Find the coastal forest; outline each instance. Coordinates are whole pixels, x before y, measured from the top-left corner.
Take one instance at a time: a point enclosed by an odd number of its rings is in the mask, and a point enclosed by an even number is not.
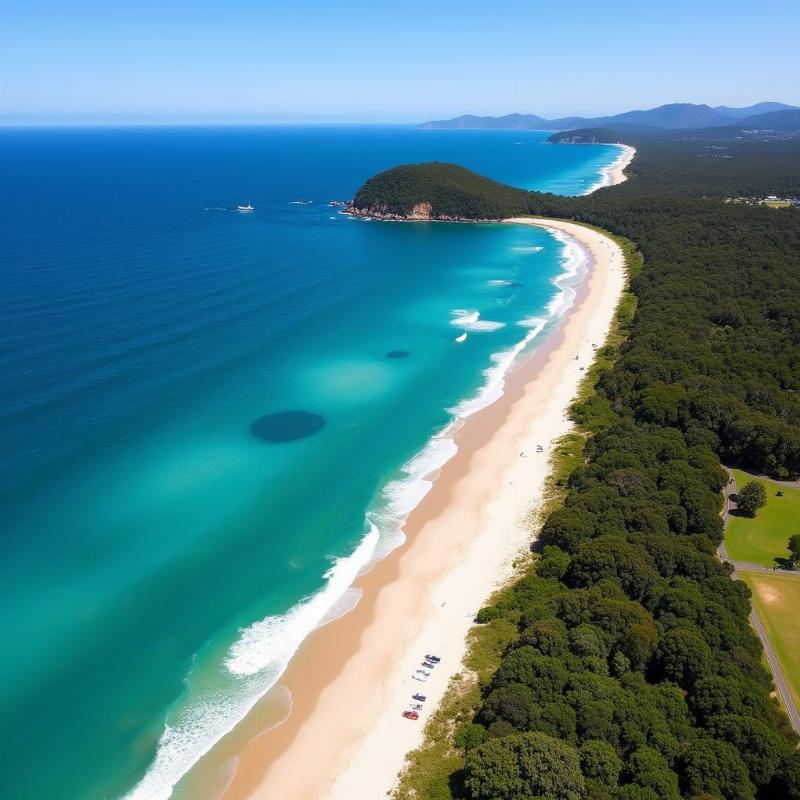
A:
[[[593,386],[571,409],[585,438],[580,456],[562,478],[563,497],[544,520],[532,568],[477,615],[480,626],[498,631],[496,668],[481,675],[478,695],[446,725],[447,751],[436,769],[424,769],[425,756],[413,759],[401,783],[400,796],[468,800],[800,800],[800,756],[790,723],[774,697],[758,639],[749,627],[750,592],[714,555],[724,531],[720,514],[727,477],[720,463],[790,479],[800,472],[800,211],[730,202],[743,195],[800,195],[800,140],[646,136],[622,137],[638,149],[627,182],[575,199],[508,188],[451,164],[417,165],[393,169],[368,181],[353,201],[361,213],[405,214],[417,203],[431,202],[433,217],[493,220],[525,213],[562,218],[597,226],[631,243],[642,266],[631,269],[630,292],[636,309],[620,320],[621,340],[603,348]]]

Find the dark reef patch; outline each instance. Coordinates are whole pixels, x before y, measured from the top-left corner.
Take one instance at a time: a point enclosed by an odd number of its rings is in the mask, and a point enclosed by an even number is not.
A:
[[[279,443],[292,441],[308,437],[314,434],[325,426],[325,418],[313,412],[301,411],[283,411],[262,416],[251,423],[250,428],[251,435],[260,440],[271,443]]]
[[[390,351],[386,353],[386,357],[390,359],[400,359],[408,357],[411,354],[407,351],[397,350],[395,351]]]

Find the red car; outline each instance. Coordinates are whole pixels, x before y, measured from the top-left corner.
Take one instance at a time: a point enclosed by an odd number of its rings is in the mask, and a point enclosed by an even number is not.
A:
[[[416,720],[419,718],[419,714],[415,711],[402,711],[402,716],[407,719]]]

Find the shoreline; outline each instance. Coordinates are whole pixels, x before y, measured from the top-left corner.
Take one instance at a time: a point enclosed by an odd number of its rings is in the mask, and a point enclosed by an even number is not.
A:
[[[591,194],[598,189],[610,187],[626,181],[628,178],[625,171],[635,157],[636,151],[633,146],[625,144],[616,145],[621,148],[621,152],[618,158],[610,165],[601,169],[601,176],[600,180],[586,191],[585,195]]]
[[[474,615],[490,594],[513,577],[515,559],[528,548],[532,537],[529,520],[542,496],[554,442],[573,427],[565,415],[597,347],[605,339],[625,283],[624,260],[620,248],[604,235],[572,222],[518,217],[505,222],[538,225],[577,241],[590,254],[589,275],[577,286],[575,303],[540,347],[508,372],[504,396],[466,419],[455,437],[459,452],[441,469],[428,496],[408,515],[405,544],[356,580],[353,587],[362,593],[361,602],[346,615],[310,634],[275,688],[294,695],[291,715],[264,735],[255,734],[253,727],[267,728],[269,698],[252,712],[250,733],[233,731],[220,754],[235,771],[222,795],[227,800],[278,797],[307,798],[346,798],[387,794],[410,751],[422,743],[424,723],[444,693],[450,677],[460,669]],[[410,678],[426,652],[436,652],[443,660],[425,684]],[[429,697],[418,723],[400,717],[415,690],[421,690]],[[621,173],[634,155],[626,151],[613,167]]]

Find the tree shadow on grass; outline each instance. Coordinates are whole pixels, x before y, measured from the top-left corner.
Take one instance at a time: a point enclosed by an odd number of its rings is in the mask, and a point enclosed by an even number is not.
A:
[[[467,791],[464,783],[465,777],[465,771],[463,768],[454,771],[450,775],[448,781],[451,794],[451,797],[458,799],[467,797]]]

